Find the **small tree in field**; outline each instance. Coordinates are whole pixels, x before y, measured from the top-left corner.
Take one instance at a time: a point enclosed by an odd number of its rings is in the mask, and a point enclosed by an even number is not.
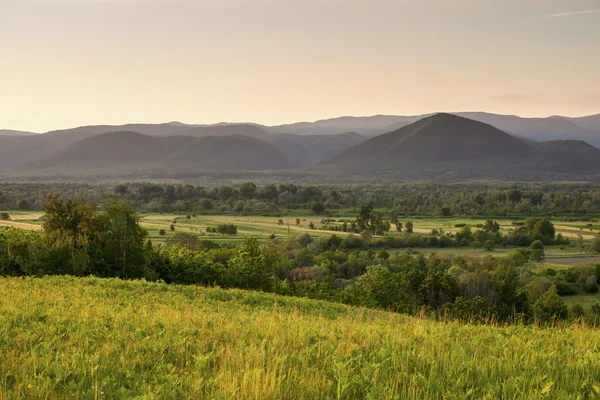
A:
[[[493,251],[495,246],[495,244],[492,240],[488,240],[484,242],[483,246],[485,250],[489,251]]]
[[[236,235],[237,233],[237,226],[233,224],[223,224],[217,226],[216,231],[221,234],[224,235],[228,234],[229,235]]]
[[[4,212],[3,212],[1,213],[0,214],[0,220],[5,220],[5,221],[10,219],[10,215],[8,213]]]
[[[545,258],[544,245],[541,240],[535,240],[531,245],[531,247],[530,260],[534,262],[543,262]]]

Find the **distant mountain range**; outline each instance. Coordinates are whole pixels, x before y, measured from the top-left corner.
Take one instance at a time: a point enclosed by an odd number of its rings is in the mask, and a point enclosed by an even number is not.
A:
[[[595,146],[600,147],[600,114],[586,117],[574,118],[554,116],[545,118],[529,118],[507,115],[502,115],[479,112],[458,112],[453,114],[489,124],[505,132],[524,138],[537,141],[564,139],[584,140]],[[424,114],[412,116],[392,116],[380,115],[369,117],[344,117],[324,120],[271,127],[265,127],[269,132],[282,132],[301,135],[328,134],[352,131],[367,137],[371,137],[399,129],[434,114]]]
[[[352,174],[382,174],[400,179],[428,179],[438,177],[453,179],[491,178],[508,179],[595,179],[600,176],[600,150],[592,145],[600,146],[600,115],[577,118],[558,117],[540,118],[526,118],[476,112],[417,116],[344,117],[319,121],[269,127],[251,123],[245,124],[188,125],[177,122],[158,124],[132,124],[116,126],[89,126],[37,134],[18,131],[0,130],[0,175],[54,176],[67,178],[83,173],[112,174],[126,173],[142,177],[150,177],[165,171],[175,175],[179,172],[196,173],[215,171],[272,171],[293,170],[306,173],[337,176]]]
[[[600,150],[583,141],[571,140],[561,140],[545,142],[527,142],[485,123],[450,114],[436,114],[394,131],[370,139],[356,146],[346,150],[330,161],[320,166],[320,169],[336,173],[355,173],[388,174],[399,177],[416,179],[445,177],[471,179],[522,177],[529,179],[551,175],[563,175],[576,176],[600,174]]]

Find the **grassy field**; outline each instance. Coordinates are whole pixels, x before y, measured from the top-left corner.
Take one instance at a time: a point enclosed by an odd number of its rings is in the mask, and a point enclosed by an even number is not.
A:
[[[50,398],[117,399],[141,398],[180,399],[448,399],[596,398],[600,393],[600,331],[577,326],[544,329],[528,326],[496,327],[445,323],[309,300],[288,298],[251,292],[90,278],[53,277],[49,278],[0,278],[0,399]]]
[[[308,228],[311,222],[318,228],[322,226],[321,222],[325,217],[312,215],[252,216],[228,215],[199,215],[188,219],[186,215],[176,214],[155,214],[141,214],[141,224],[148,229],[150,238],[156,243],[162,242],[177,232],[186,232],[201,235],[203,239],[233,243],[243,241],[245,237],[252,237],[263,241],[269,239],[273,234],[277,239],[309,232],[312,236],[347,235],[347,233]],[[600,226],[594,225],[590,228],[585,221],[565,222],[561,219],[553,220],[557,232],[572,239],[571,246],[551,246],[546,249],[546,257],[581,257],[589,255],[579,251],[576,244],[577,236],[581,234],[587,244],[600,233]],[[477,225],[485,224],[485,219],[459,218],[450,218],[400,217],[401,222],[411,220],[414,224],[414,232],[427,235],[434,229],[455,233],[460,229],[455,225],[468,224],[475,230]],[[40,230],[42,212],[10,212],[11,221],[0,221],[0,226],[11,226],[23,229]],[[214,227],[225,223],[232,223],[238,226],[238,236],[232,236],[206,232],[206,227]],[[475,254],[490,253],[483,250],[475,251],[469,248],[452,248],[448,249],[423,249],[425,253],[436,252],[440,254]],[[516,219],[499,220],[501,230],[505,232],[515,227],[511,222],[523,221]],[[332,225],[341,225],[340,220],[352,221],[352,216],[341,217],[330,217]],[[495,249],[492,254],[502,255],[514,249]],[[166,236],[158,235],[161,229],[165,230]],[[174,222],[175,232],[170,231],[170,226]],[[390,235],[398,234],[392,229]],[[300,224],[295,224],[298,217]]]

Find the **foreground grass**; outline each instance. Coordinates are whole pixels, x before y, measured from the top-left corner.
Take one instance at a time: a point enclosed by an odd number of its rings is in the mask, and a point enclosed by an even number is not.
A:
[[[552,398],[593,398],[599,395],[600,367],[600,332],[582,327],[543,329],[521,326],[506,327],[476,326],[437,322],[334,304],[250,292],[89,278],[54,277],[50,278],[0,278],[0,398],[94,398],[227,399],[232,398],[255,399],[386,399],[487,398],[491,399]]]

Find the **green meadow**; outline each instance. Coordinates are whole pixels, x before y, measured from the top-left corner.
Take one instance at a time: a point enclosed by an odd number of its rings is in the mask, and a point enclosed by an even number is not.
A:
[[[600,394],[600,331],[575,325],[553,327],[473,325],[451,322],[441,322],[311,300],[281,297],[262,293],[110,279],[59,277],[40,278],[0,278],[0,399],[55,399],[70,398],[93,399],[232,399],[524,399],[597,398]]]

